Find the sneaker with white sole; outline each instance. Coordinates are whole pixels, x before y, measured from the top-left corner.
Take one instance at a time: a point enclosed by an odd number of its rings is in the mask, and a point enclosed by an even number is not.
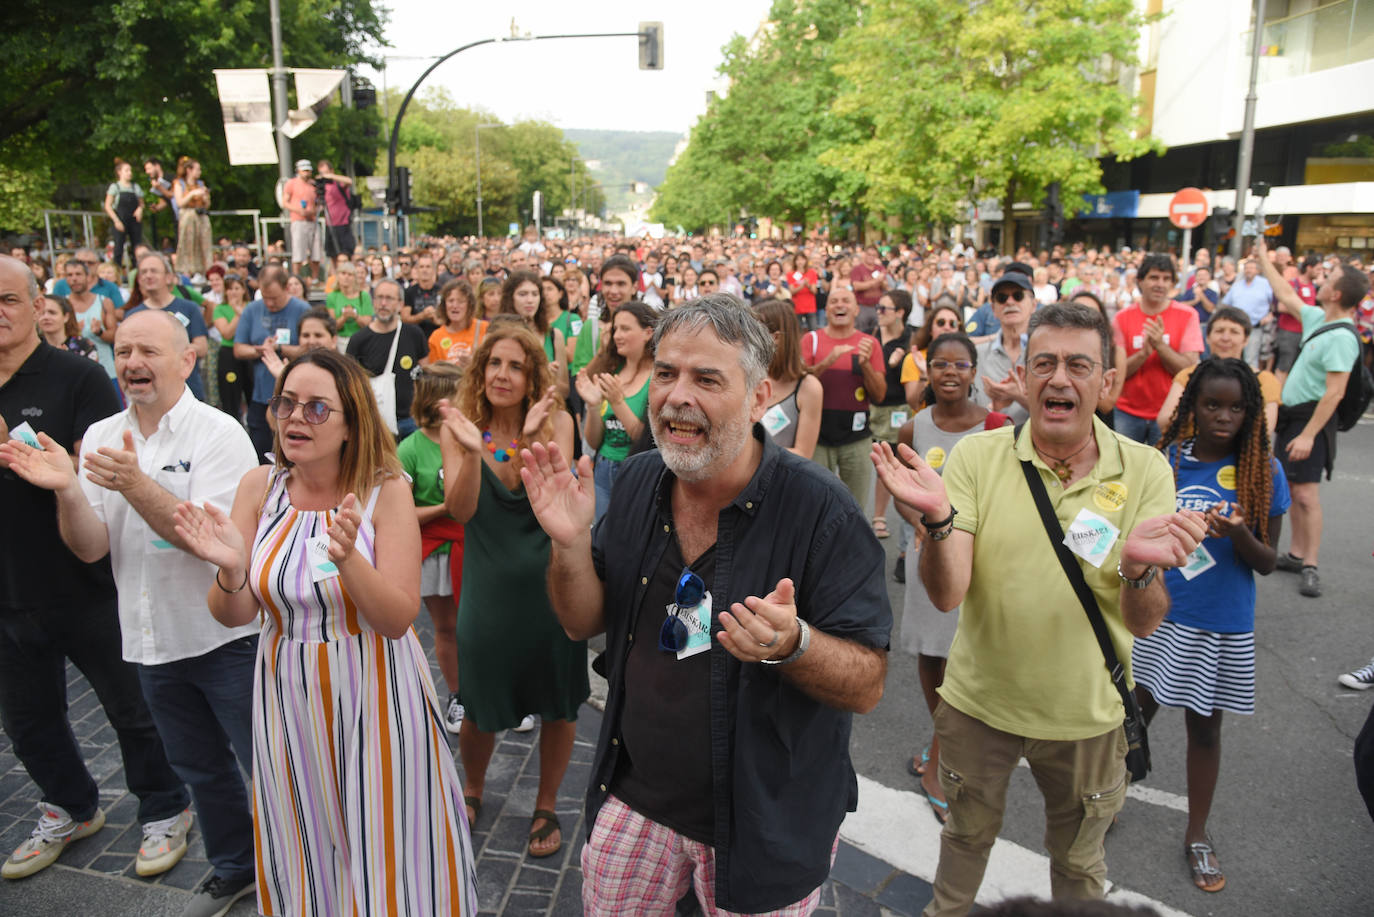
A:
[[[192,814],[189,808],[174,816],[142,825],[143,839],[136,861],[136,874],[146,877],[160,874],[172,868],[187,853],[187,836],[192,824]]]
[[[531,731],[535,728],[536,721],[534,715],[525,715],[518,726],[514,727],[512,731],[519,733],[527,733]]]
[[[26,877],[38,872],[55,862],[65,847],[72,841],[93,835],[104,826],[106,817],[104,811],[99,808],[91,819],[77,823],[62,807],[40,802],[39,807],[43,813],[31,835],[11,855],[0,868],[0,875],[7,879],[17,879]]]
[[[449,733],[459,733],[465,714],[465,709],[459,700],[456,694],[449,694],[444,717],[444,726]]]
[[[197,890],[182,912],[182,917],[223,917],[237,901],[256,891],[255,877],[251,875],[237,880],[223,878],[217,875],[212,875]]]
[[[1343,674],[1338,677],[1339,684],[1355,690],[1366,690],[1374,686],[1374,658],[1369,664],[1352,672]]]

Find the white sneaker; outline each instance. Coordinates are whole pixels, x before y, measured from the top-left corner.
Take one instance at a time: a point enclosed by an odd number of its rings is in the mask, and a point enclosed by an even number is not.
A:
[[[187,836],[192,824],[192,814],[189,808],[169,818],[146,823],[142,827],[143,839],[136,862],[136,874],[146,877],[160,874],[172,868],[187,852]]]
[[[1374,658],[1369,664],[1350,673],[1343,674],[1338,677],[1339,684],[1355,690],[1364,690],[1374,687]]]
[[[525,715],[518,726],[514,727],[512,731],[519,733],[527,733],[531,731],[535,728],[536,721],[534,715]]]
[[[465,708],[459,701],[457,695],[449,694],[444,717],[444,725],[447,732],[455,734],[459,732],[465,715]]]
[[[87,837],[99,831],[105,823],[105,813],[99,808],[90,820],[79,823],[75,822],[65,810],[55,805],[40,803],[39,808],[43,813],[30,837],[22,843],[6,861],[0,871],[4,878],[11,879],[23,878],[40,871],[53,863],[71,841]]]

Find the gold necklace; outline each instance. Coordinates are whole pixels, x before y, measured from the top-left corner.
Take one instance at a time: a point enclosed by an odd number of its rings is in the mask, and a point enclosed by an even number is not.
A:
[[[1032,442],[1033,448],[1041,457],[1051,464],[1051,470],[1058,478],[1063,486],[1067,486],[1072,476],[1071,460],[1086,449],[1088,445],[1094,441],[1094,437],[1091,433],[1083,444],[1066,457],[1060,458],[1050,455],[1042,450]]]

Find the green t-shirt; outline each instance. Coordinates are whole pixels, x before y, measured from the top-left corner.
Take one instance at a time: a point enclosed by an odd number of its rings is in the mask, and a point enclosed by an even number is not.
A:
[[[571,321],[573,313],[564,310],[555,320],[551,322],[550,328],[562,332],[565,342],[573,337],[573,333]]]
[[[440,446],[421,430],[416,430],[404,439],[397,448],[397,453],[404,470],[412,480],[413,497],[416,507],[434,506],[444,503],[443,460]],[[436,549],[436,553],[449,553],[449,545],[445,544]]]
[[[615,415],[608,401],[603,400],[601,406],[601,417],[604,428],[604,437],[597,454],[603,458],[613,461],[622,461],[628,458],[633,441],[628,435],[621,420]],[[639,391],[626,397],[626,403],[642,422],[646,418],[649,387],[649,381],[647,377]]]
[[[569,368],[574,376],[588,365],[595,356],[600,347],[599,328],[599,319],[589,319],[583,323],[578,335],[572,363]]]
[[[233,307],[225,302],[215,307],[212,316],[212,322],[222,318],[232,321],[235,317],[235,313]],[[232,349],[235,343],[234,336],[222,339],[220,347],[225,348]]]
[[[1325,394],[1326,376],[1327,372],[1347,372],[1353,369],[1360,354],[1360,346],[1356,334],[1340,330],[1327,332],[1308,343],[1314,332],[1328,324],[1344,323],[1354,327],[1351,319],[1340,319],[1330,323],[1326,321],[1324,309],[1305,305],[1301,311],[1302,337],[1303,344],[1283,387],[1281,403],[1288,406],[1294,406],[1319,400]]]
[[[346,298],[339,289],[329,293],[326,298],[326,305],[337,320],[341,319],[344,308],[352,306],[360,316],[371,316],[375,314],[370,296],[366,291],[362,291],[356,296],[352,298]],[[350,319],[339,325],[337,332],[340,337],[350,337],[357,333],[359,329],[356,319]]]

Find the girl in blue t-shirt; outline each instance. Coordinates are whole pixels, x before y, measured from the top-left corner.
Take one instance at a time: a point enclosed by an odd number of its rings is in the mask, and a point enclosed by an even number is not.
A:
[[[1275,568],[1277,538],[1291,499],[1281,466],[1271,455],[1261,391],[1254,372],[1240,359],[1204,359],[1190,377],[1176,411],[1160,443],[1175,470],[1178,508],[1206,512],[1209,534],[1185,564],[1164,574],[1172,607],[1155,633],[1134,643],[1132,666],[1137,695],[1148,723],[1161,705],[1185,708],[1189,816],[1184,850],[1197,888],[1207,892],[1218,892],[1226,885],[1205,827],[1219,774],[1222,710],[1251,715],[1254,705],[1254,645],[1255,571],[1265,576]]]

